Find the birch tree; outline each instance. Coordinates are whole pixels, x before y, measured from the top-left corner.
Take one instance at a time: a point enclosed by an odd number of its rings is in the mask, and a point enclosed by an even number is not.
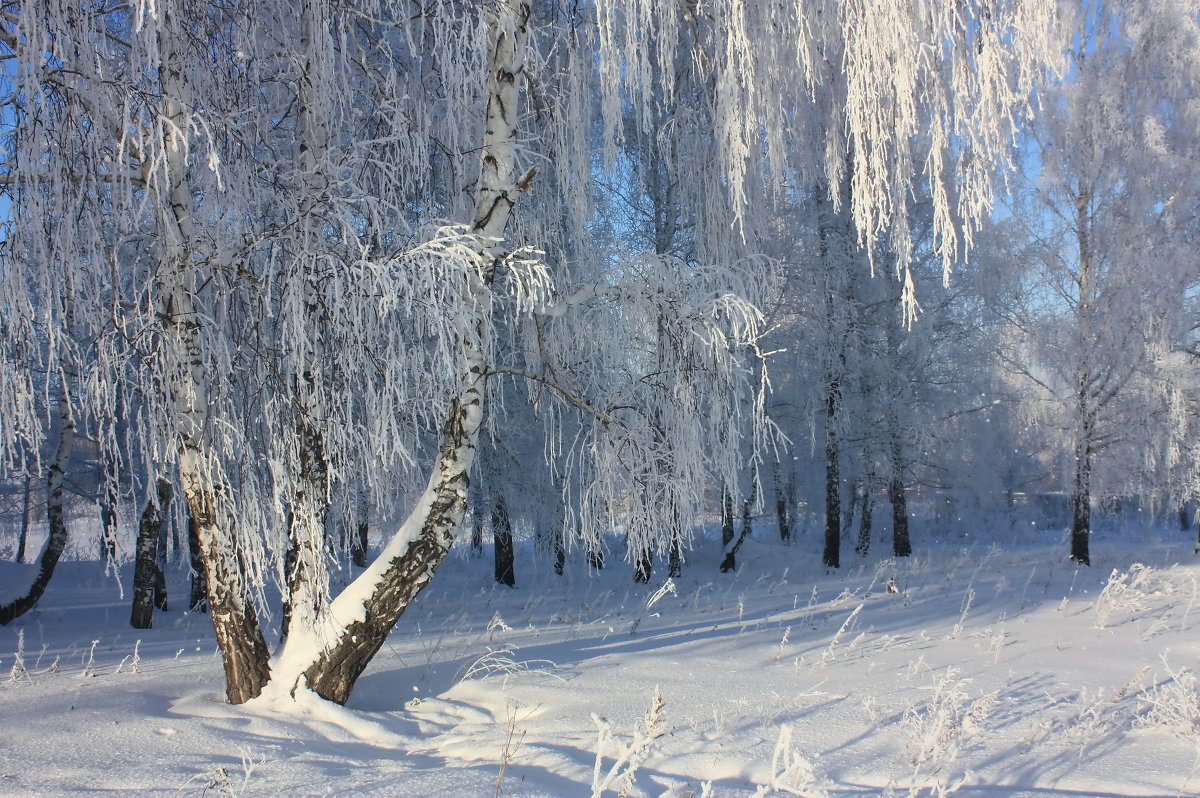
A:
[[[1197,144],[1200,140],[1196,103],[1200,79],[1200,35],[1192,4],[1165,0],[1144,3],[1115,1],[1087,3],[1078,12],[1070,78],[1045,96],[1046,111],[1032,130],[1033,141],[1016,216],[1028,226],[1028,255],[1040,284],[1031,286],[1027,310],[1017,322],[1033,360],[1011,355],[1008,363],[1026,375],[1039,392],[1070,453],[1071,560],[1090,563],[1091,508],[1098,462],[1120,444],[1146,408],[1138,399],[1137,383],[1152,379],[1160,364],[1154,353],[1175,350],[1192,324],[1183,312],[1200,270],[1192,241],[1200,191]]]

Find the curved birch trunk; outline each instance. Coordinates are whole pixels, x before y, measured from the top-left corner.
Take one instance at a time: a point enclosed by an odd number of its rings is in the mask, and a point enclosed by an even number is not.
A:
[[[66,522],[64,502],[66,470],[73,446],[75,434],[75,421],[71,412],[69,389],[67,385],[68,376],[63,375],[59,403],[60,432],[54,460],[50,467],[47,479],[47,507],[48,537],[38,557],[35,575],[26,592],[8,603],[0,606],[0,625],[6,625],[24,614],[34,607],[44,593],[69,538],[69,532]]]

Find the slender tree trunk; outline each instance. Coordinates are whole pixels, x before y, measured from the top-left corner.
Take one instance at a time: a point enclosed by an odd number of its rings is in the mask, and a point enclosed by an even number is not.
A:
[[[165,503],[162,509],[163,517],[159,527],[157,544],[154,559],[154,582],[153,601],[156,609],[165,612],[169,610],[166,571],[168,563],[168,539],[169,518],[166,514],[166,508]],[[171,500],[168,492],[166,501]]]
[[[117,513],[117,506],[119,499],[119,493],[115,475],[109,477],[106,466],[104,479],[101,488],[101,504],[100,508],[101,524],[101,534],[99,542],[99,551],[102,566],[116,565],[116,543],[118,522]]]
[[[652,576],[653,560],[652,553],[647,545],[635,551],[630,552],[634,567],[633,574],[633,578],[636,583],[644,584],[649,582]]]
[[[204,613],[208,612],[207,588],[203,558],[201,553],[198,527],[189,511],[187,515],[188,540],[190,571],[190,586],[189,607],[192,611]]]
[[[782,480],[778,465],[776,463],[774,477],[775,499],[777,523],[781,541],[788,544],[791,540],[791,525],[789,501],[786,488]]]
[[[911,556],[911,545],[909,532],[907,506],[904,481],[896,476],[891,480],[889,491],[893,514],[893,554],[897,557],[904,557]]]
[[[1096,277],[1091,256],[1091,192],[1082,186],[1075,198],[1078,267],[1078,300],[1075,310],[1075,320],[1080,343],[1079,356],[1075,371],[1076,434],[1075,449],[1075,475],[1072,493],[1072,514],[1070,550],[1070,559],[1085,566],[1091,564],[1089,551],[1092,451],[1096,417],[1093,402],[1093,373],[1087,352],[1093,337],[1093,303],[1097,296]]]
[[[849,486],[850,492],[849,501],[844,507],[842,527],[843,535],[848,535],[853,526],[854,519],[858,510],[862,488],[861,480],[855,479]]]
[[[65,493],[65,474],[75,439],[75,421],[72,415],[68,381],[72,378],[63,374],[58,411],[60,423],[59,438],[54,459],[47,476],[47,511],[48,537],[39,555],[34,579],[26,593],[5,605],[0,605],[0,625],[6,625],[33,608],[44,593],[69,538],[64,501]]]
[[[114,444],[117,436],[116,427],[124,412],[123,394],[118,392],[114,416],[110,423],[111,440],[102,446],[102,478],[100,506],[100,512],[102,524],[99,551],[102,566],[106,569],[111,566],[115,566],[117,553],[116,544],[118,532],[118,510],[120,494],[119,455],[111,449],[109,443]]]
[[[566,548],[566,535],[567,525],[565,500],[563,495],[565,488],[565,481],[560,477],[554,487],[558,513],[552,530],[554,553],[554,570],[556,575],[561,576],[565,573]]]
[[[829,382],[826,391],[826,443],[825,448],[826,470],[825,513],[825,530],[823,554],[823,564],[828,567],[840,568],[840,481],[839,444],[836,426],[840,380],[834,379]]]
[[[556,575],[561,576],[565,573],[566,548],[565,550],[565,529],[561,524],[553,531],[554,539],[554,571]]]
[[[855,550],[859,557],[865,557],[869,552],[871,539],[873,507],[872,476],[868,476],[863,485],[863,490],[860,513],[860,522]]]
[[[1072,514],[1070,559],[1084,565],[1090,565],[1089,541],[1090,535],[1090,497],[1091,467],[1089,446],[1086,440],[1086,434],[1082,434],[1076,446],[1076,468],[1074,484],[1071,498],[1072,504]]]
[[[510,520],[505,500],[502,494],[497,494],[492,513],[492,523],[495,566],[494,570],[496,582],[511,587],[515,587],[515,556],[513,538]]]
[[[722,491],[722,542],[723,550],[727,548],[733,540],[734,536],[734,519],[733,498],[732,493],[729,488],[725,487]]]
[[[668,576],[672,578],[681,578],[684,559],[682,537],[683,537],[682,524],[677,510],[672,515],[670,532],[671,536],[671,542],[668,557]]]
[[[605,566],[605,556],[602,542],[590,540],[586,540],[584,544],[586,551],[586,558],[588,567],[596,571],[603,570]]]
[[[751,515],[750,511],[751,505],[750,499],[746,498],[743,503],[742,524],[740,533],[736,541],[725,547],[723,559],[720,565],[720,571],[724,573],[736,570],[736,554],[751,533],[752,529]]]
[[[32,476],[27,475],[25,479],[22,516],[22,521],[15,558],[17,563],[22,563],[24,560],[30,524],[32,486],[33,480]]]
[[[160,478],[157,482],[157,496],[149,498],[140,520],[135,552],[135,564],[132,595],[131,626],[137,629],[148,629],[152,627],[153,612],[158,603],[158,582],[162,572],[158,562],[161,532],[164,524],[166,510],[171,498],[172,492],[170,483]]]
[[[365,489],[360,489],[357,498],[357,509],[355,521],[349,548],[353,565],[360,568],[365,568],[368,564],[369,538],[369,507]]]
[[[484,522],[482,512],[477,509],[473,517],[471,541],[471,547],[473,555],[481,558],[483,550]]]

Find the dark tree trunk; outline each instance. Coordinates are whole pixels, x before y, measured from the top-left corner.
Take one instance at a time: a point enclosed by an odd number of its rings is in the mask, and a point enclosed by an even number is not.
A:
[[[837,436],[836,423],[838,408],[838,396],[840,388],[838,381],[833,379],[827,388],[826,401],[826,444],[825,449],[826,465],[825,530],[823,554],[823,565],[835,568],[840,567],[840,533],[841,529],[840,508],[840,483],[839,444]]]
[[[905,488],[903,481],[899,476],[893,476],[889,490],[893,513],[893,556],[902,557],[911,556],[911,549]]]
[[[561,576],[565,573],[565,561],[566,555],[564,535],[565,531],[561,524],[553,531],[554,559],[554,571],[556,575]]]
[[[116,564],[116,543],[118,522],[117,511],[119,492],[115,474],[110,476],[107,472],[109,466],[105,465],[106,474],[101,488],[102,494],[100,512],[102,524],[99,551],[102,565]]]
[[[65,470],[70,457],[75,435],[75,422],[71,414],[67,385],[62,385],[59,403],[60,433],[54,461],[49,470],[47,478],[47,511],[48,537],[38,557],[37,572],[28,592],[5,605],[0,605],[0,625],[6,625],[33,608],[44,593],[69,538],[64,504],[65,486]]]
[[[148,629],[152,627],[154,608],[159,605],[158,587],[162,572],[159,562],[160,535],[163,528],[166,509],[171,499],[172,491],[170,483],[160,478],[157,483],[157,497],[149,498],[141,516],[135,551],[135,564],[132,595],[131,625],[137,629]]]
[[[734,516],[732,492],[728,488],[724,488],[722,492],[722,542],[723,550],[728,548],[734,537]]]
[[[492,524],[495,564],[494,573],[496,582],[511,587],[515,587],[515,558],[513,538],[510,520],[504,496],[499,494],[496,499],[492,513]]]
[[[719,570],[724,573],[736,570],[736,554],[744,542],[751,535],[752,527],[750,508],[751,504],[748,498],[743,503],[742,525],[740,533],[736,541],[725,547],[724,554]]]
[[[673,515],[671,526],[671,544],[668,556],[668,577],[673,578],[681,578],[683,564],[682,525],[677,515]]]
[[[246,581],[246,572],[236,528],[231,520],[218,518],[217,487],[205,484],[202,456],[189,443],[185,443],[180,454],[180,472],[190,513],[197,527],[208,595],[208,604],[218,646],[222,656],[226,680],[226,696],[231,704],[241,704],[259,695],[270,677],[270,656]]]
[[[1074,486],[1072,493],[1072,517],[1070,551],[1070,559],[1085,566],[1090,564],[1089,542],[1090,534],[1090,453],[1085,434],[1076,446],[1076,470]]]
[[[368,566],[369,534],[369,508],[365,490],[360,490],[357,499],[357,508],[356,516],[352,531],[352,537],[349,547],[353,565],[360,568],[364,568]]]
[[[170,525],[169,518],[166,511],[171,498],[171,484],[167,483],[165,498],[162,498],[162,505],[160,509],[161,519],[158,534],[157,545],[154,558],[154,605],[156,609],[164,612],[169,610],[166,579],[166,568],[168,560],[168,529]],[[160,497],[163,496],[160,483]]]
[[[848,536],[852,528],[855,517],[858,510],[862,488],[862,484],[861,480],[855,480],[849,485],[850,491],[849,501],[844,507],[842,530],[844,536]]]
[[[873,507],[872,482],[868,477],[863,486],[863,491],[860,509],[860,521],[855,551],[861,557],[865,557],[869,551],[871,539]]]
[[[279,633],[281,640],[285,640],[289,635],[293,610],[293,601],[301,578],[301,564],[300,545],[293,533],[294,525],[290,510],[285,518],[289,530],[288,545],[284,553],[284,563],[285,593],[282,601]]]
[[[565,571],[567,518],[566,517],[566,506],[564,497],[565,481],[560,477],[554,484],[554,495],[558,513],[551,531],[553,541],[554,569],[555,574],[559,576],[563,575]]]
[[[791,523],[788,491],[782,481],[777,464],[776,466],[774,483],[777,523],[781,541],[788,544],[791,539]]]
[[[187,515],[189,557],[190,567],[190,587],[189,606],[192,611],[204,613],[208,613],[207,587],[203,559],[200,548],[199,531],[190,511]]]
[[[24,560],[30,522],[32,486],[33,478],[27,475],[25,480],[21,528],[19,534],[15,560],[21,564]]]
[[[596,570],[602,570],[605,566],[605,556],[602,542],[589,540],[585,542],[586,554],[586,558],[589,568]]]
[[[651,580],[653,563],[651,550],[647,547],[635,553],[633,557],[634,563],[634,569],[633,578],[636,583],[647,583]]]

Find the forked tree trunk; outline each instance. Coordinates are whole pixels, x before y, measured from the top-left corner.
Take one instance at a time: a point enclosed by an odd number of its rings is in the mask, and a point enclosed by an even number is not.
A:
[[[153,612],[157,603],[157,584],[159,571],[158,558],[161,530],[163,526],[166,509],[171,499],[172,492],[170,483],[160,478],[157,483],[157,497],[149,498],[140,520],[135,552],[135,564],[132,595],[131,624],[135,629],[148,629],[152,627]]]
[[[505,500],[502,494],[498,494],[492,512],[492,523],[494,550],[494,571],[495,581],[510,587],[515,587],[515,556],[511,524]]]
[[[328,700],[345,704],[354,685],[410,602],[427,584],[445,558],[466,511],[470,473],[477,450],[484,398],[485,365],[479,341],[467,333],[460,342],[466,365],[462,393],[450,403],[438,457],[430,481],[416,508],[375,562],[328,606],[327,614],[342,625],[328,642],[322,641],[317,657],[300,672],[283,674],[286,688],[295,690],[302,674],[309,688]],[[503,241],[518,192],[529,188],[534,170],[519,178],[516,174],[516,126],[531,6],[528,0],[503,0],[492,23],[493,48],[489,62],[487,116],[473,226],[481,251],[493,261],[484,276],[485,291],[490,289],[496,266],[504,256]],[[490,321],[491,306],[489,295],[473,296],[479,317],[474,334],[478,335]]]
[[[69,538],[64,505],[66,468],[70,458],[75,436],[75,423],[70,406],[68,381],[70,377],[63,375],[59,404],[60,433],[54,459],[47,476],[47,509],[48,537],[39,555],[34,578],[27,592],[7,604],[0,606],[0,625],[6,625],[24,614],[34,607],[44,593]]]

